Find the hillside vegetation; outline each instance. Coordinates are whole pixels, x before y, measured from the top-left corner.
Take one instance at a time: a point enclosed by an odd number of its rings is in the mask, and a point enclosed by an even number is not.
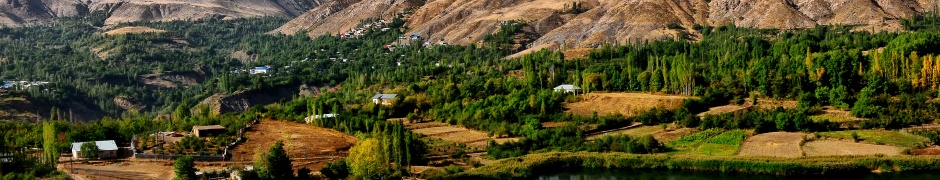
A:
[[[821,26],[803,30],[750,29],[733,26],[702,26],[700,41],[668,40],[626,45],[606,44],[577,59],[566,60],[564,52],[544,50],[512,59],[503,58],[519,51],[517,37],[536,24],[519,21],[500,22],[496,32],[484,35],[482,43],[466,45],[423,44],[434,39],[407,38],[406,15],[361,23],[365,25],[383,24],[388,28],[363,26],[364,34],[353,37],[266,34],[288,20],[276,18],[125,23],[112,28],[140,26],[167,31],[160,33],[107,35],[97,28],[107,18],[102,14],[93,18],[65,18],[50,26],[0,28],[0,79],[47,81],[51,84],[23,89],[11,89],[10,96],[22,96],[49,107],[43,123],[1,122],[0,150],[10,151],[27,148],[66,149],[66,142],[111,139],[127,144],[133,136],[156,131],[190,131],[193,125],[223,124],[229,136],[239,136],[238,128],[258,119],[294,121],[356,135],[359,139],[346,160],[327,165],[330,176],[371,179],[413,176],[410,165],[444,165],[442,178],[479,165],[474,158],[506,159],[495,162],[510,166],[485,166],[456,177],[527,177],[563,162],[585,167],[696,169],[707,166],[722,171],[768,174],[935,170],[933,159],[898,154],[895,147],[891,157],[805,158],[799,149],[812,133],[836,137],[856,128],[867,142],[891,144],[912,150],[936,143],[936,132],[928,131],[882,139],[866,134],[873,129],[898,130],[926,124],[935,126],[940,110],[937,99],[940,86],[940,50],[936,49],[940,32],[928,30],[939,20],[934,13],[903,20],[909,31],[871,33],[848,26]],[[598,92],[624,92],[681,95],[672,106],[647,108],[632,114],[569,113],[567,106]],[[474,136],[493,140],[476,153],[464,144],[431,149],[427,144],[436,141],[407,129],[403,121],[422,122],[433,121],[475,130]],[[779,136],[787,138],[783,147],[791,161],[767,162],[776,158],[728,157],[748,145],[749,137],[762,137],[767,143]],[[665,132],[680,128],[696,133],[665,144],[651,134],[633,137],[625,135],[586,139],[589,135],[638,125],[661,127]],[[815,121],[809,117],[823,113],[822,107],[845,110],[862,119],[855,128],[826,120]],[[95,105],[104,118],[83,123],[67,123],[72,102]],[[770,106],[697,116],[711,107],[751,103],[750,107],[761,107],[762,99],[796,100],[796,106]],[[34,158],[35,163],[20,163],[11,173],[48,175],[24,169],[53,167]],[[552,91],[553,87],[568,83],[582,88],[578,95]],[[370,97],[378,93],[398,95],[386,104],[374,103]],[[318,94],[293,95],[302,88],[316,87]],[[215,110],[214,99],[233,108],[224,112]],[[267,73],[249,74],[254,67],[268,67]],[[173,86],[153,86],[157,79],[172,82]],[[261,96],[258,104],[249,104],[249,96]],[[769,152],[746,154],[757,156],[778,156]],[[312,118],[323,114],[336,114],[335,118]],[[495,139],[520,139],[499,144]],[[244,54],[250,58],[232,58],[232,54]],[[427,158],[449,158],[444,163]],[[545,128],[546,121],[561,125]],[[290,98],[270,98],[276,93]]]

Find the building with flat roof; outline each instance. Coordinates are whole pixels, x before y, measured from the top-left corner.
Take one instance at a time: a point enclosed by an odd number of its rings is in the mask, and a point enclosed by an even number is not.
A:
[[[377,94],[373,96],[372,99],[375,104],[387,105],[391,105],[394,98],[397,97],[397,94]]]
[[[560,85],[552,89],[556,92],[572,93],[577,94],[577,92],[581,90],[581,88],[577,86],[569,84],[562,84],[564,85]]]
[[[223,134],[227,131],[225,127],[220,125],[210,125],[206,126],[193,126],[193,131],[192,133],[197,137],[209,137],[216,136],[222,134]]]
[[[117,152],[119,148],[113,140],[105,140],[103,141],[94,141],[94,142],[98,149],[98,158],[104,159],[113,158],[117,158]],[[71,144],[72,157],[78,159],[82,158],[86,158],[81,156],[81,147],[85,142],[75,142]]]

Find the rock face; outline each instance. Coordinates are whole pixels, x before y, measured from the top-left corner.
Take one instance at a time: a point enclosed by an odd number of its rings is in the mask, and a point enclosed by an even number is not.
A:
[[[313,9],[275,31],[281,33],[292,34],[300,30],[307,30],[310,36],[347,31],[368,18],[391,19],[398,11],[415,9],[406,21],[411,33],[420,34],[433,42],[442,41],[453,44],[469,44],[481,41],[484,35],[497,31],[501,21],[522,20],[528,22],[527,32],[537,34],[539,38],[524,45],[528,48],[589,47],[605,43],[631,43],[652,40],[680,38],[697,39],[700,34],[692,27],[696,25],[717,26],[733,24],[739,27],[785,29],[810,28],[819,25],[834,25],[838,24],[857,25],[856,30],[879,31],[898,31],[902,29],[897,19],[933,9],[937,6],[937,0],[712,0],[497,0],[429,0],[422,4],[405,0],[337,0]],[[564,13],[573,2],[580,2],[585,11],[577,14]]]
[[[210,18],[233,18],[267,16],[295,17],[312,8],[319,6],[324,1],[331,0],[0,0],[0,25],[7,26],[17,26],[47,22],[55,18],[81,16],[93,12],[105,12],[109,14],[105,24],[114,24],[123,22],[144,21],[188,20]]]
[[[334,34],[347,31],[354,28],[363,21],[370,18],[376,18],[389,19],[409,8],[420,6],[421,0],[334,0],[317,7],[307,12],[274,31],[278,33],[293,34],[302,30],[309,31],[311,35]]]

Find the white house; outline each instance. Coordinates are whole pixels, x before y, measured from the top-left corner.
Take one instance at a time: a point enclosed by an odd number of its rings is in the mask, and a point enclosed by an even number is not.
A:
[[[305,122],[309,124],[310,123],[317,119],[321,119],[334,118],[338,116],[337,114],[324,114],[322,115],[315,115],[304,118]]]
[[[392,101],[397,95],[398,94],[377,94],[373,96],[372,99],[375,104],[390,105],[391,105]]]
[[[574,85],[568,84],[562,84],[564,85],[560,85],[552,89],[556,92],[572,93],[577,94],[577,92],[581,90],[581,88]]]
[[[116,144],[113,140],[107,140],[103,141],[94,141],[99,151],[97,156],[102,159],[111,158],[116,158],[117,154],[118,148]],[[78,159],[83,158],[81,155],[81,145],[87,142],[75,142],[71,144],[71,149],[73,158]]]
[[[269,70],[269,68],[267,67],[257,67],[250,69],[249,75],[250,74],[267,74]]]

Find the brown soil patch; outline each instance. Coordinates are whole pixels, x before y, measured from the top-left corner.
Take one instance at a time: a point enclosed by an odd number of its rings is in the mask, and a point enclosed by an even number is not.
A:
[[[880,154],[885,155],[900,155],[902,149],[894,146],[857,143],[849,141],[839,140],[817,140],[815,141],[807,142],[803,147],[806,156],[839,156],[862,155],[876,155]]]
[[[333,160],[338,157],[344,157],[348,154],[348,149],[354,145],[357,141],[355,137],[330,129],[322,128],[299,123],[273,120],[263,120],[249,128],[245,133],[247,140],[243,143],[238,145],[231,151],[232,157],[235,161],[242,162],[250,162],[256,153],[261,152],[266,152],[269,147],[273,146],[276,141],[280,140],[284,142],[288,156],[292,159],[294,166],[305,166],[315,168],[313,171],[323,167],[321,165]]]
[[[113,163],[107,162],[103,164],[82,164],[78,163],[72,164],[63,164],[59,167],[77,179],[111,179],[134,180],[169,180],[174,178],[172,163],[164,162],[119,162]]]
[[[524,74],[523,70],[511,70],[507,72],[506,76],[512,77],[520,80],[524,79]]]
[[[231,58],[239,60],[242,64],[247,64],[257,60],[257,59],[253,57],[254,56],[248,54],[244,51],[235,51],[230,54],[230,56]]]
[[[709,110],[705,112],[700,113],[696,116],[703,117],[707,115],[717,115],[735,112],[747,109],[747,107],[746,106],[734,105],[724,105],[726,106],[721,106],[709,108]]]
[[[912,149],[911,154],[916,155],[940,155],[940,146],[933,146],[928,148],[922,149],[913,150]]]
[[[109,35],[114,35],[131,34],[152,33],[162,33],[166,32],[165,30],[161,30],[148,27],[132,26],[128,27],[124,27],[105,32],[104,34]]]
[[[550,128],[561,127],[569,124],[569,122],[544,122],[540,125],[545,128]]]
[[[915,126],[907,128],[902,129],[902,131],[906,132],[910,132],[918,130],[940,130],[940,124],[924,124],[926,125]]]
[[[582,101],[567,104],[568,112],[573,114],[589,116],[596,112],[600,115],[615,114],[620,114],[629,117],[644,111],[657,107],[661,107],[670,109],[680,106],[683,100],[694,97],[673,95],[662,95],[643,93],[588,93],[581,96]]]
[[[663,143],[671,142],[672,141],[677,140],[683,136],[695,133],[697,130],[693,128],[680,128],[675,130],[659,132],[654,134],[653,133],[654,138]]]
[[[500,144],[513,141],[518,141],[518,138],[502,138],[490,137],[487,133],[462,127],[449,125],[447,124],[436,122],[423,122],[419,123],[409,123],[405,124],[406,128],[411,129],[412,132],[424,135],[435,139],[439,139],[443,141],[467,144],[472,147],[486,147],[488,141],[493,140]]]
[[[758,104],[756,105],[758,108],[767,109],[774,109],[778,107],[781,107],[785,109],[793,109],[797,107],[797,101],[791,100],[778,100],[763,98],[758,98]],[[751,100],[747,100],[746,104],[750,104]]]
[[[840,110],[833,107],[824,107],[823,112],[822,114],[811,116],[814,120],[828,120],[832,122],[845,122],[860,121],[865,120],[864,118],[860,118],[852,115],[850,111]]]
[[[565,61],[566,60],[586,59],[587,58],[589,53],[595,49],[591,48],[576,48],[574,49],[570,49],[563,52]]]
[[[806,135],[805,133],[772,132],[770,133],[761,134],[749,137],[744,142],[738,155],[743,156],[758,156],[781,157],[802,157],[803,155],[800,145]]]

